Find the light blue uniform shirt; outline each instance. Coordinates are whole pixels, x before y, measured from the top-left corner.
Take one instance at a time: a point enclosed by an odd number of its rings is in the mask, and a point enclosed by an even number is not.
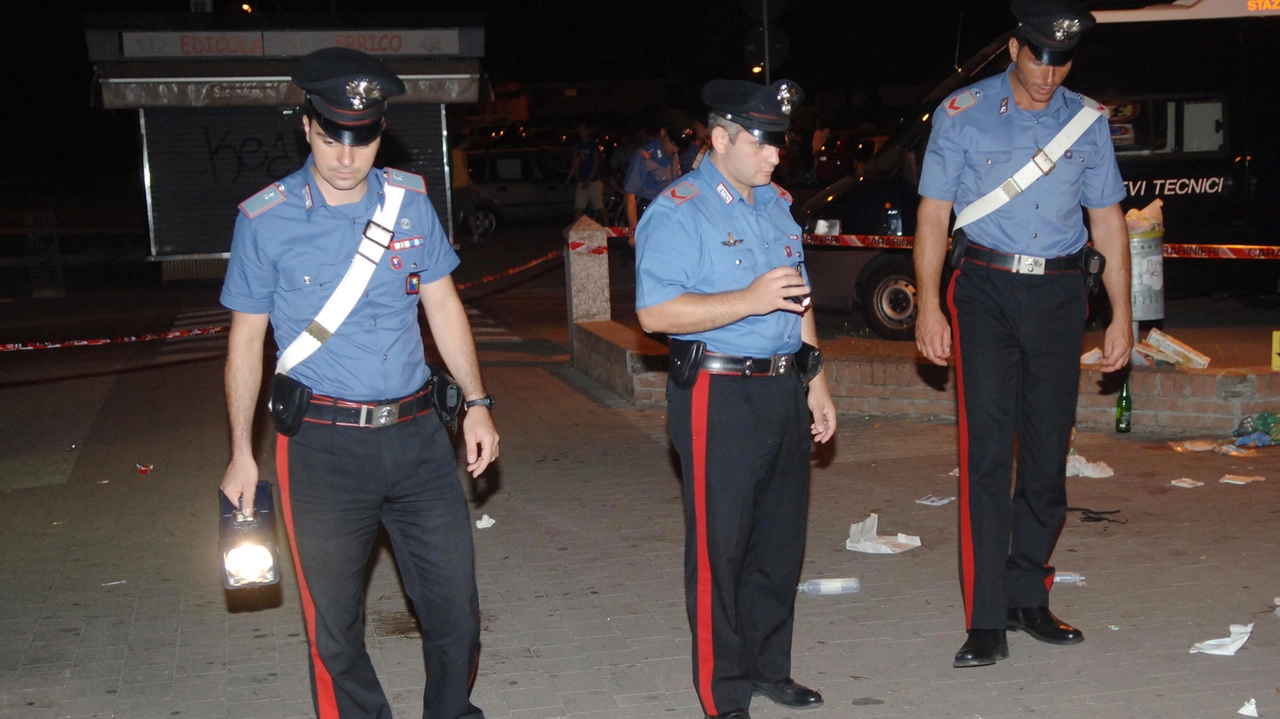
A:
[[[632,155],[624,184],[624,192],[635,194],[639,199],[652,200],[679,176],[679,170],[676,162],[677,158],[667,154],[662,148],[662,142],[660,136],[643,146]]]
[[[660,195],[647,210],[636,228],[637,309],[658,305],[686,293],[713,294],[745,289],[759,276],[776,267],[793,266],[803,261],[802,230],[790,215],[791,196],[775,184],[753,188],[754,204],[748,204],[708,157],[698,167]],[[750,316],[726,326],[677,338],[705,341],[709,351],[736,356],[761,357],[793,353],[801,346],[801,315],[776,310],[763,316]]]
[[[275,184],[285,199],[263,210],[253,205],[258,196],[245,201],[237,218],[228,269],[221,297],[222,304],[233,311],[255,314],[269,313],[277,344],[281,351],[315,318],[351,265],[366,224],[382,201],[387,172],[376,168],[370,170],[366,194],[360,202],[338,206],[327,205],[312,173],[313,161],[311,157],[301,169]],[[423,287],[450,274],[460,264],[425,193],[407,188],[393,231],[392,247],[384,252],[363,296],[331,338],[289,374],[319,394],[353,400],[391,399],[406,396],[420,388],[429,378],[417,316],[418,294],[409,294],[409,275],[417,273]],[[421,177],[397,171],[412,182],[421,182]]]
[[[947,99],[936,109],[919,187],[921,196],[953,202],[956,213],[1005,182],[1056,136],[1084,105],[1080,95],[1059,86],[1043,111],[1027,111],[1016,106],[1010,85],[1010,70],[981,81]],[[1088,238],[1080,206],[1097,209],[1114,204],[1126,197],[1107,122],[1100,118],[1065,152],[1049,175],[1042,177],[1002,207],[963,228],[972,242],[1003,252],[1048,257],[1068,255],[1079,251]]]

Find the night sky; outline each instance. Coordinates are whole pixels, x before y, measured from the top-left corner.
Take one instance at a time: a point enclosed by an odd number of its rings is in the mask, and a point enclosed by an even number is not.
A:
[[[586,80],[641,77],[684,77],[695,87],[713,77],[752,77],[743,55],[743,39],[751,23],[743,10],[743,0],[542,0],[477,0],[467,3],[428,0],[253,0],[256,12],[279,12],[476,11],[486,16],[486,55],[481,65],[496,83],[511,80]],[[1012,23],[1006,0],[788,0],[786,9],[771,26],[786,33],[791,50],[773,75],[797,80],[813,98],[823,91],[873,91],[876,86],[933,83],[951,70],[958,51],[962,60]],[[93,110],[88,106],[93,77],[85,53],[81,16],[87,12],[188,12],[188,0],[65,0],[39,4],[44,18],[31,26],[9,23],[4,47],[6,67],[23,69],[18,87],[41,115],[29,125],[29,140],[13,144],[2,174],[49,173],[51,167],[73,163],[109,172],[114,168],[133,173],[136,124],[134,112]],[[234,12],[240,1],[214,0],[218,12]],[[5,95],[14,100],[14,86]]]

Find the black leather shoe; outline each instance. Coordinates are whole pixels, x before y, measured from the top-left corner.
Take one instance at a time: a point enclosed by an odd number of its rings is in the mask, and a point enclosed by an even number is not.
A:
[[[734,710],[716,715],[703,715],[708,719],[751,719],[748,711],[744,709]]]
[[[1005,630],[978,629],[969,631],[967,640],[955,656],[952,667],[959,668],[992,665],[998,661],[1007,659],[1009,656]]]
[[[794,708],[815,708],[823,705],[823,698],[819,692],[799,684],[790,678],[775,682],[752,682],[754,692],[763,695],[779,705]]]
[[[1050,612],[1047,606],[1027,608],[1008,608],[1007,625],[1008,630],[1022,630],[1033,638],[1043,642],[1060,645],[1078,644],[1084,641],[1083,632],[1062,621]]]

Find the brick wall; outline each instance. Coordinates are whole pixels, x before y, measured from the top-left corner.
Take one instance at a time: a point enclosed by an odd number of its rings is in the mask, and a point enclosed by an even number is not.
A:
[[[1233,430],[1242,416],[1267,410],[1280,411],[1280,376],[1262,368],[1238,370],[1188,370],[1142,367],[1131,371],[1130,387],[1133,398],[1133,425],[1139,429],[1195,430],[1216,433]],[[844,413],[951,419],[956,418],[954,366],[940,367],[910,357],[827,357],[826,372],[837,410]],[[665,405],[666,369],[666,346],[630,328],[610,322],[580,323],[575,327],[575,367],[641,407]],[[1083,426],[1110,426],[1114,424],[1116,395],[1120,387],[1120,377],[1104,375],[1095,368],[1081,368],[1077,423]]]

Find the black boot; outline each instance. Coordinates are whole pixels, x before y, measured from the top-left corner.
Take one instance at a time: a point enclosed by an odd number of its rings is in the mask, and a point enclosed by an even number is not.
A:
[[[1084,641],[1083,632],[1062,621],[1050,612],[1047,606],[1027,608],[1008,608],[1007,625],[1008,630],[1021,630],[1037,640],[1048,643],[1062,645],[1078,644]]]
[[[969,631],[967,640],[955,656],[953,664],[954,668],[972,667],[990,665],[1005,659],[1009,656],[1005,630],[986,629],[976,629]]]

